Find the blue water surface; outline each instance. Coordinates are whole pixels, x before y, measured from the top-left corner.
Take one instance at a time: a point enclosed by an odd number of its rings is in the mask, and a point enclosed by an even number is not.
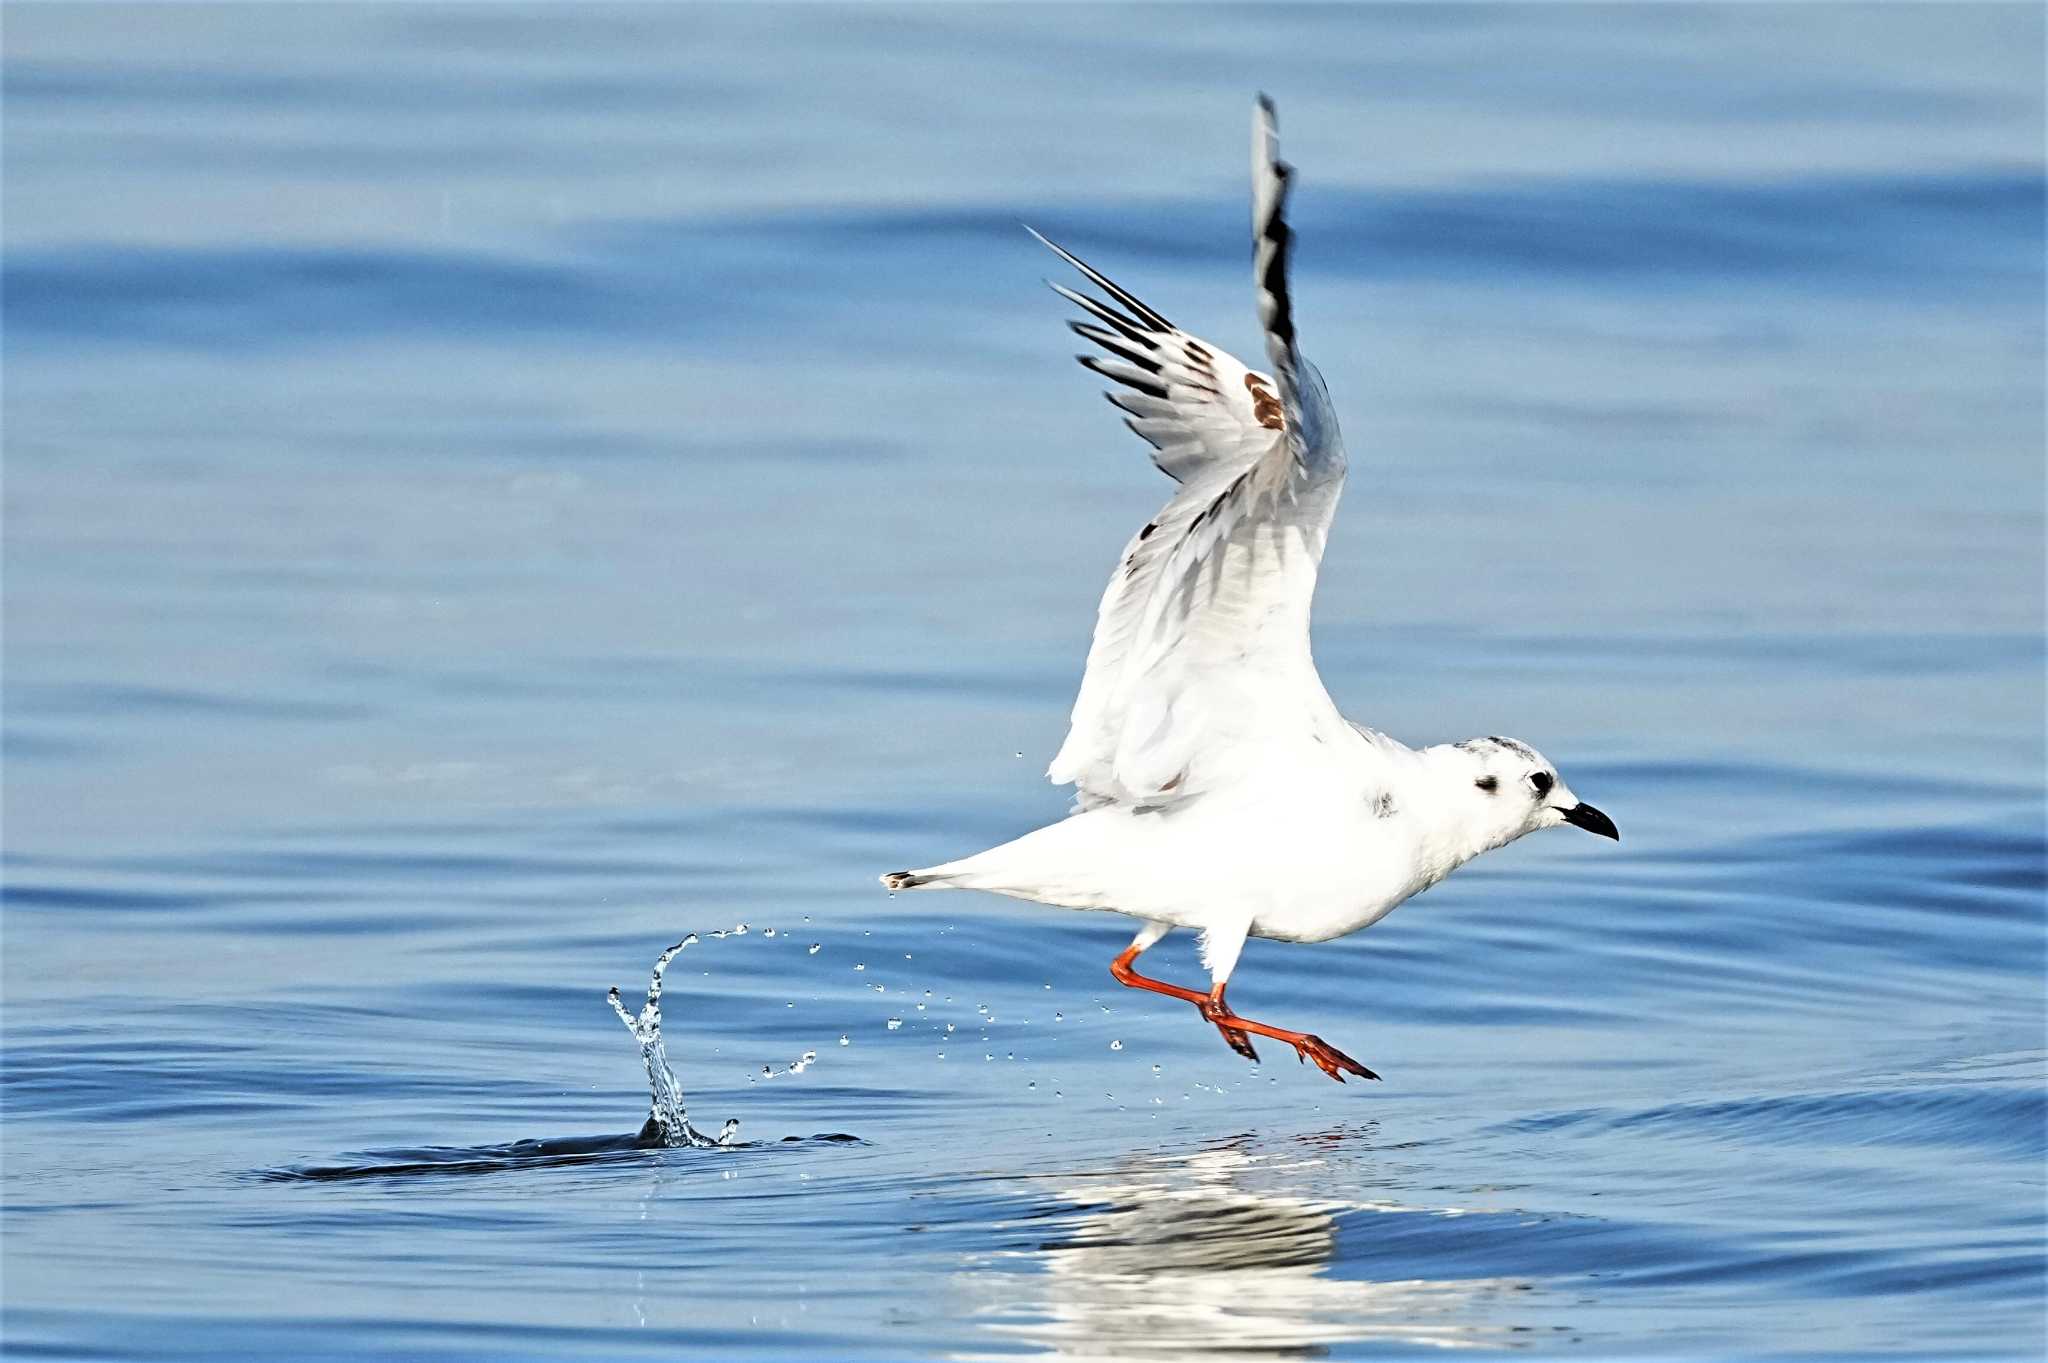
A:
[[[4,1348],[61,1358],[1369,1357],[1467,1349],[1632,1357],[2040,1356],[2044,1281],[2043,13],[2038,6],[705,7],[13,5],[4,51],[5,582]],[[1166,487],[1078,369],[1028,219],[1220,346],[1256,353],[1244,224],[1250,95],[1275,95],[1298,182],[1298,324],[1342,411],[1354,472],[1318,596],[1317,658],[1346,712],[1415,743],[1503,732],[1539,745],[1625,837],[1534,836],[1339,944],[1249,946],[1232,997],[1253,1015],[1322,1032],[1386,1077],[1340,1088],[1281,1054],[1251,1067],[1178,1003],[1118,990],[1105,971],[1129,924],[970,895],[885,897],[875,874],[969,852],[1062,812],[1047,784],[1104,574]],[[748,923],[680,959],[665,1011],[694,1120],[742,1119],[738,1150],[633,1149],[647,1099],[634,1048],[603,1001],[681,934]],[[1192,942],[1148,956],[1169,978],[1200,978]]]

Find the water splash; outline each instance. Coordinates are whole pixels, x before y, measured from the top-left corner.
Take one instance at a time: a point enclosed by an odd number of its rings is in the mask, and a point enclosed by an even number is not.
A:
[[[616,986],[606,994],[612,1009],[638,1042],[650,1085],[650,1115],[637,1133],[533,1139],[486,1146],[456,1147],[433,1146],[371,1151],[351,1162],[250,1171],[247,1177],[263,1181],[308,1182],[395,1178],[419,1175],[463,1175],[644,1159],[648,1151],[669,1148],[715,1149],[738,1146],[739,1121],[727,1120],[715,1138],[693,1127],[687,1117],[681,1084],[668,1063],[661,1027],[660,1005],[666,970],[680,953],[700,941],[693,933],[662,952],[653,967],[645,1003],[637,1015],[626,1011]],[[865,1143],[845,1133],[826,1133],[809,1137],[785,1136],[779,1145],[798,1148]],[[817,1061],[817,1051],[807,1050],[784,1067],[763,1066],[761,1078],[802,1074]],[[747,924],[706,934],[714,939],[748,935]]]
[[[623,1007],[616,985],[606,995],[614,1011],[638,1042],[650,1085],[650,1114],[638,1137],[640,1144],[676,1148],[708,1148],[735,1144],[740,1123],[729,1118],[715,1138],[693,1128],[687,1117],[681,1085],[668,1063],[661,1028],[660,1002],[665,970],[677,955],[700,940],[694,932],[661,953],[653,967],[645,1003],[636,1017]],[[713,935],[723,937],[729,934],[720,932]]]
[[[770,1065],[764,1065],[758,1079],[771,1079],[785,1075],[800,1075],[817,1061],[817,1051],[808,1049],[799,1057],[780,1069]]]

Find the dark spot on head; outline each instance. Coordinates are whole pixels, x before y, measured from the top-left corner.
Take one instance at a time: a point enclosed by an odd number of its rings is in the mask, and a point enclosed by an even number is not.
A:
[[[1496,777],[1489,775],[1478,778],[1475,782],[1477,788],[1488,793],[1492,793],[1497,790],[1498,782]]]

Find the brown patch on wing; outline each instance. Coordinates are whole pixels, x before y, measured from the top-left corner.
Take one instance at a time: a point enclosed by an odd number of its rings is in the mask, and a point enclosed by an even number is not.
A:
[[[1244,382],[1253,399],[1255,419],[1265,428],[1282,431],[1285,425],[1282,405],[1272,391],[1264,386],[1257,374],[1247,372]]]

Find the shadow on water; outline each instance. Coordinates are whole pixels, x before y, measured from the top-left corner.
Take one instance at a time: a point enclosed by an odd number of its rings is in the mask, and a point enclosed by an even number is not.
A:
[[[667,1061],[660,1006],[666,970],[675,958],[700,940],[694,932],[663,951],[654,964],[645,1003],[637,1015],[626,1011],[616,987],[607,992],[608,1003],[639,1045],[650,1088],[650,1115],[636,1133],[529,1139],[494,1145],[465,1147],[421,1147],[366,1152],[361,1162],[265,1170],[255,1177],[266,1182],[329,1182],[435,1175],[469,1175],[616,1162],[645,1163],[651,1153],[673,1149],[722,1150],[866,1144],[860,1138],[840,1132],[786,1137],[778,1142],[743,1142],[737,1139],[739,1121],[729,1118],[715,1138],[695,1129],[688,1120],[681,1083]],[[784,1070],[799,1074],[815,1060],[815,1052],[807,1052]],[[713,931],[713,939],[747,935],[743,923],[734,929]]]
[[[446,1176],[483,1174],[610,1163],[641,1165],[654,1160],[673,1161],[657,1152],[667,1149],[658,1135],[642,1133],[530,1139],[486,1146],[406,1148],[365,1152],[359,1162],[265,1170],[254,1176],[258,1182],[335,1182],[437,1175]],[[810,1136],[789,1136],[775,1142],[732,1142],[716,1148],[742,1150],[862,1145],[867,1142],[848,1134],[830,1133]]]

